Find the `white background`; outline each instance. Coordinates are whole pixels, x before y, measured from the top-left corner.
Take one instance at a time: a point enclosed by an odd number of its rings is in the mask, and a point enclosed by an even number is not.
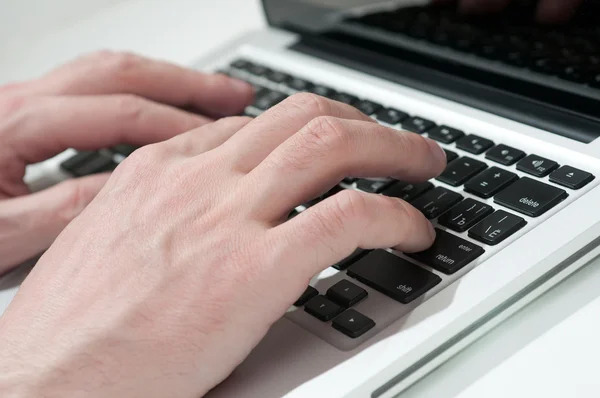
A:
[[[129,50],[187,65],[198,57],[246,31],[264,26],[264,19],[257,0],[0,0],[0,83],[34,77],[54,66],[81,53],[104,48]],[[569,398],[600,397],[600,286],[600,263],[595,263],[586,268],[435,372],[408,392],[404,397],[516,398],[520,397]]]

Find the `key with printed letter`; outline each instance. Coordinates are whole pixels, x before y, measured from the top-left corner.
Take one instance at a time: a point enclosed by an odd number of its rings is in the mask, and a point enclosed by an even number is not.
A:
[[[416,209],[420,211],[429,219],[434,219],[438,217],[460,202],[463,198],[463,196],[459,194],[442,187],[438,187],[417,198],[412,204]]]
[[[469,198],[465,200],[444,214],[438,221],[442,225],[458,232],[464,232],[476,224],[495,210],[492,207]]]
[[[568,197],[566,191],[532,179],[527,177],[523,177],[495,196],[494,202],[526,215],[533,217],[539,217]]]
[[[441,282],[441,278],[434,274],[404,259],[383,250],[377,250],[364,257],[348,269],[348,275],[388,296],[402,303],[407,304],[419,297]]]
[[[420,253],[406,254],[410,257],[446,274],[453,274],[467,265],[484,253],[484,249],[479,246],[440,229],[436,229],[436,240],[430,249]]]
[[[522,218],[501,210],[499,210],[482,221],[469,231],[469,237],[485,243],[489,245],[497,245],[525,226],[528,223]]]

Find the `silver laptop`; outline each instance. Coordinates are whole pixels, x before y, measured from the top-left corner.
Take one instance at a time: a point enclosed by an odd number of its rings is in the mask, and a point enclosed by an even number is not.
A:
[[[223,72],[252,83],[257,89],[256,101],[245,113],[255,117],[294,93],[306,91],[351,104],[386,125],[425,135],[439,142],[447,152],[448,168],[435,180],[414,184],[388,179],[355,179],[350,175],[326,195],[298,207],[291,217],[341,189],[356,189],[405,199],[433,221],[439,233],[432,249],[409,256],[392,250],[356,251],[352,256],[313,278],[305,292],[231,377],[211,392],[209,397],[362,397],[385,398],[395,396],[524,305],[597,256],[600,237],[600,156],[600,31],[594,17],[600,15],[600,7],[588,0],[568,25],[544,26],[533,23],[534,2],[518,1],[500,14],[472,17],[461,15],[450,5],[427,6],[422,2],[361,0],[263,0],[270,28],[244,36],[197,64],[200,69]],[[96,152],[64,153],[28,175],[31,184],[48,184],[48,170],[54,169],[59,179],[110,170],[136,148],[120,146]],[[16,288],[15,274],[4,280],[0,306],[8,304]]]

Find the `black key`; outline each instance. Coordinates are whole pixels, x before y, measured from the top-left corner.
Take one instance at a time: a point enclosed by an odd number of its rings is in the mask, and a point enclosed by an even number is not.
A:
[[[342,280],[329,288],[326,294],[329,299],[342,306],[347,308],[352,306],[356,304],[362,300],[367,297],[368,294],[366,290],[346,280]]]
[[[437,125],[432,121],[418,117],[413,117],[409,119],[402,122],[402,128],[405,130],[417,133],[422,134],[435,127]]]
[[[447,159],[447,163],[449,163],[453,161],[459,157],[460,156],[456,153],[455,152],[444,149],[444,150],[446,154]]]
[[[261,65],[254,64],[250,64],[246,69],[248,72],[254,75],[259,76],[263,76],[267,75],[270,71],[269,69]]]
[[[499,144],[488,152],[486,154],[486,158],[493,161],[507,166],[512,165],[524,157],[526,155],[523,151],[501,144]]]
[[[434,274],[404,259],[383,250],[377,250],[364,257],[348,269],[348,275],[402,303],[407,304],[424,294],[440,282],[441,278]]]
[[[550,176],[550,181],[568,188],[576,190],[583,187],[595,179],[595,176],[590,173],[575,168],[570,166],[564,166],[553,172]]]
[[[524,158],[517,163],[517,169],[519,170],[537,177],[544,177],[546,176],[559,167],[558,163],[554,161],[533,154]]]
[[[312,199],[312,200],[304,204],[305,207],[311,207],[332,196],[343,190],[344,190],[344,188],[338,185],[333,188],[329,191],[316,198]]]
[[[287,86],[294,90],[295,90],[303,92],[307,91],[311,91],[313,84],[305,80],[299,78],[293,77],[291,77],[286,83]]]
[[[89,158],[84,162],[79,164],[69,171],[75,176],[80,177],[114,170],[118,165],[113,161],[112,157],[106,156],[97,152],[93,157]]]
[[[311,286],[308,286],[301,296],[294,304],[294,306],[299,307],[303,306],[306,303],[310,300],[318,295],[318,290]]]
[[[494,197],[494,201],[499,204],[529,216],[534,217],[540,216],[555,206],[568,197],[568,194],[563,190],[532,179],[527,177],[524,177],[514,183]]]
[[[358,109],[360,111],[369,116],[375,114],[380,110],[384,107],[383,106],[377,103],[371,101],[365,100],[360,100],[354,104],[354,107]]]
[[[355,182],[357,179],[358,178],[350,177],[346,177],[341,181],[347,184],[351,184]]]
[[[267,89],[263,89],[256,94],[256,98],[253,106],[260,110],[266,110],[279,103],[284,100],[287,96],[280,92]]]
[[[334,319],[331,325],[337,330],[352,338],[357,338],[364,334],[376,325],[374,321],[353,309],[349,309]]]
[[[524,219],[501,210],[499,210],[482,221],[469,231],[469,236],[472,238],[492,246],[500,243],[515,233],[526,225],[527,223]]]
[[[457,148],[461,149],[470,153],[477,154],[483,153],[493,146],[494,142],[490,140],[474,135],[469,135],[460,139],[456,143]]]
[[[339,270],[344,270],[346,269],[355,262],[357,261],[369,252],[368,250],[365,250],[358,248],[349,256],[345,259],[334,265],[332,267]]]
[[[473,261],[484,253],[484,249],[479,246],[440,229],[436,229],[436,238],[432,247],[425,251],[419,253],[409,254],[410,257],[446,274],[453,274]]]
[[[81,164],[90,160],[94,158],[97,154],[97,152],[83,152],[78,152],[78,153],[66,160],[61,164],[61,168],[68,172],[72,173],[75,168]]]
[[[305,305],[305,311],[320,320],[326,322],[334,318],[343,311],[342,307],[334,303],[323,296],[320,295],[315,297],[308,301]]]
[[[391,179],[382,179],[376,180],[362,179],[357,182],[357,188],[363,191],[371,193],[380,193],[392,184],[395,181]]]
[[[467,230],[483,219],[485,217],[494,212],[494,209],[488,205],[469,198],[460,203],[442,216],[438,221],[442,225],[458,232],[463,232]]]
[[[464,157],[454,161],[447,166],[445,170],[437,179],[452,186],[459,186],[461,185],[479,173],[487,168],[487,165],[483,162],[468,157]]]
[[[290,77],[288,74],[278,71],[271,70],[266,74],[267,79],[275,83],[280,84],[290,79]]]
[[[358,98],[349,94],[343,93],[339,93],[339,92],[332,96],[333,100],[341,102],[349,105],[353,105],[354,103],[358,102]]]
[[[463,137],[465,134],[464,132],[447,126],[439,126],[428,131],[428,137],[432,139],[446,144],[450,144]]]
[[[378,120],[388,124],[394,125],[399,123],[409,117],[407,113],[391,108],[385,108],[376,113],[376,117]]]
[[[287,219],[289,220],[295,217],[300,214],[298,210],[295,209],[291,211],[288,215]]]
[[[231,63],[231,67],[242,70],[245,70],[249,68],[252,64],[252,63],[246,60],[242,59],[238,59]]]
[[[426,192],[430,190],[434,187],[432,183],[428,182],[420,183],[415,183],[397,182],[382,192],[383,195],[392,197],[396,197],[408,202],[412,201]]]
[[[332,98],[336,93],[334,90],[328,87],[321,85],[314,85],[308,90],[311,92],[320,96],[326,97],[328,98]]]
[[[518,179],[517,175],[497,167],[493,167],[487,170],[486,170],[475,177],[465,184],[464,190],[483,198],[489,198],[491,197]]]
[[[459,194],[442,187],[437,187],[412,202],[412,204],[416,209],[420,211],[429,219],[434,219],[438,217],[460,202],[463,198],[463,196]]]
[[[112,151],[123,156],[127,157],[136,150],[139,148],[137,147],[132,145],[126,144],[121,144],[112,148]]]

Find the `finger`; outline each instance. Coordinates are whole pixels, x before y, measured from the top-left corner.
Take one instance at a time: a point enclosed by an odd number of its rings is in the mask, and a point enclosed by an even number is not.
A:
[[[462,0],[459,6],[459,10],[464,13],[470,14],[485,13],[489,13],[498,12],[504,9],[509,4],[511,0]]]
[[[46,159],[70,147],[83,150],[99,149],[122,143],[141,145],[162,141],[207,123],[209,119],[168,106],[130,95],[113,95],[111,96],[94,96],[30,97],[20,103],[18,108],[7,114],[7,122],[10,140],[8,143],[17,154],[28,163],[35,163]],[[16,131],[10,133],[11,128]]]
[[[0,252],[5,254],[0,260],[0,274],[17,265],[39,254],[50,246],[63,229],[88,205],[102,188],[108,179],[110,175],[101,174],[83,178],[70,180],[43,191],[17,198],[2,201],[0,208],[0,220],[15,220],[4,229],[8,234],[0,239]]]
[[[435,231],[431,223],[417,210],[405,202],[395,198],[349,190],[339,193],[269,231],[276,244],[270,246],[279,248],[277,254],[284,259],[283,263],[288,263],[291,270],[299,270],[304,278],[308,279],[323,270],[349,256],[356,248],[371,249],[394,247],[404,252],[416,252],[424,250],[432,244],[435,238]]]
[[[168,144],[177,151],[188,156],[193,156],[207,152],[221,145],[245,126],[253,120],[249,117],[230,117],[223,118],[180,135],[169,140]]]
[[[556,23],[568,21],[573,15],[581,4],[583,0],[544,0],[540,2],[536,17],[539,21],[547,23]]]
[[[325,192],[348,175],[359,177],[392,177],[411,182],[428,180],[440,174],[446,166],[446,155],[436,142],[414,133],[400,131],[373,123],[328,117],[318,117],[308,124],[298,133],[290,138],[272,153],[247,176],[250,185],[261,186],[259,201],[271,203],[267,210],[277,219],[293,208]]]
[[[345,104],[312,94],[302,93],[290,97],[281,103],[264,113],[243,129],[230,140],[227,148],[232,154],[232,158],[237,160],[236,168],[244,172],[248,172],[262,162],[269,153],[313,119],[319,116],[331,116],[348,119],[368,121],[375,124],[374,120],[365,115],[353,107]]]
[[[131,54],[103,51],[82,58],[57,69],[41,79],[35,87],[36,93],[51,95],[86,95],[133,94],[159,102],[183,108],[193,108],[212,116],[225,116],[239,114],[253,101],[253,89],[248,83],[219,74],[207,74],[161,61],[152,60]]]

